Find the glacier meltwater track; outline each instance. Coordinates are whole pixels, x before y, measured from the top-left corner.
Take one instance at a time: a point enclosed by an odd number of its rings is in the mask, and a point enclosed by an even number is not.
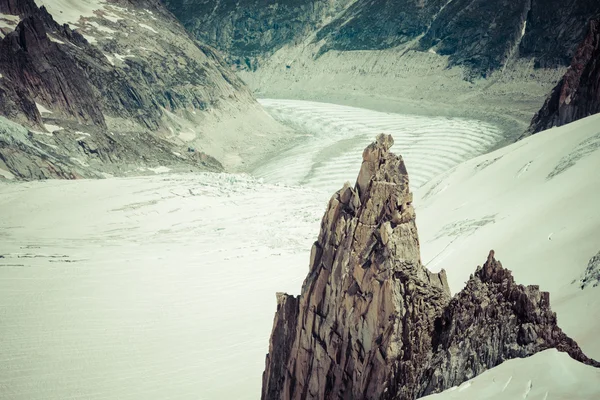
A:
[[[257,168],[253,173],[268,182],[282,182],[287,184],[302,185],[325,189],[331,192],[337,190],[342,182],[354,180],[360,167],[362,150],[380,133],[392,134],[395,141],[394,149],[403,155],[410,175],[413,188],[418,188],[433,178],[462,162],[487,152],[504,139],[502,132],[498,127],[481,121],[444,117],[429,117],[388,113],[326,103],[292,100],[261,99],[260,102],[274,118],[306,135],[299,143],[276,158]]]

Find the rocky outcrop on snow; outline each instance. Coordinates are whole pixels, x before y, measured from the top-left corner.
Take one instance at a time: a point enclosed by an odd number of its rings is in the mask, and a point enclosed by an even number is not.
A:
[[[549,308],[549,295],[532,286],[517,285],[508,270],[504,270],[491,252],[483,267],[478,269],[463,291],[451,298],[445,272],[431,273],[422,265],[408,176],[403,160],[389,151],[393,143],[391,136],[381,135],[363,152],[363,161],[355,186],[346,185],[332,197],[322,221],[320,234],[311,251],[309,272],[299,297],[278,294],[278,306],[263,378],[262,399],[412,399],[452,387],[510,358],[529,356],[544,349],[554,347],[567,352],[576,359],[596,366],[600,365],[584,356],[577,345],[557,327],[555,314]]]
[[[533,117],[528,133],[536,133],[557,126],[561,126],[596,113],[600,112],[600,18],[590,21],[587,34],[579,46],[567,71],[564,76],[549,95],[540,111]]]
[[[599,252],[589,260],[587,267],[579,283],[580,288],[584,289],[589,286],[596,287],[600,285],[600,252]]]
[[[527,357],[549,348],[554,348],[567,353],[574,359],[589,365],[600,367],[600,363],[586,357],[576,343],[562,332],[557,325],[556,314],[550,310],[549,293],[540,291],[538,286],[524,286],[516,283],[510,271],[503,268],[500,262],[495,260],[493,250],[483,267],[479,267],[462,291],[457,294],[445,308],[441,317],[436,320],[436,328],[433,335],[434,353],[430,367],[423,378],[423,391],[416,396],[439,392],[451,387],[456,386],[509,359]]]
[[[72,157],[80,159],[89,166],[83,168],[84,176],[96,176],[101,172],[120,175],[164,165],[186,170],[222,170],[221,164],[232,169],[240,168],[242,162],[253,162],[249,147],[262,141],[260,148],[271,149],[270,139],[253,137],[256,130],[271,132],[279,127],[265,114],[246,88],[214,50],[195,41],[169,12],[157,0],[135,0],[89,1],[84,4],[48,0],[0,1],[0,115],[47,136],[43,140],[74,169],[82,170],[82,164],[68,162]],[[29,171],[15,171],[15,177],[31,175]],[[0,163],[0,169],[12,167]],[[37,170],[33,175],[45,175]]]

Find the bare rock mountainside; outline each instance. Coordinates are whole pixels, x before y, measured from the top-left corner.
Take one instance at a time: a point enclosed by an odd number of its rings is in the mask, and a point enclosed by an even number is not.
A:
[[[91,177],[113,174],[120,175],[167,167],[185,170],[239,170],[254,159],[249,145],[263,144],[259,148],[267,150],[273,145],[254,133],[275,130],[276,124],[257,104],[245,86],[230,70],[215,50],[194,40],[158,0],[35,0],[0,0],[0,152],[0,176],[21,179]]]
[[[516,53],[523,57],[534,57],[539,67],[568,65],[578,44],[585,34],[585,26],[590,17],[600,14],[600,4],[594,0],[579,0],[572,2],[553,0],[504,0],[491,2],[484,0],[427,0],[423,1],[403,0],[269,0],[265,1],[249,0],[238,1],[226,0],[164,0],[165,4],[193,34],[230,54],[235,62],[254,67],[281,47],[298,41],[303,37],[309,36],[322,47],[319,54],[332,50],[361,50],[384,49],[410,43],[420,50],[431,50],[451,57],[452,64],[466,65],[475,73],[484,75],[503,66]]]
[[[515,283],[510,271],[503,268],[491,251],[483,267],[477,269],[461,292],[451,297],[444,271],[433,274],[422,265],[408,176],[402,158],[388,151],[394,142],[391,136],[381,135],[363,152],[363,162],[355,187],[346,185],[332,197],[322,221],[320,234],[312,249],[309,272],[298,297],[280,293],[263,379],[262,399],[414,399],[455,386],[511,358],[526,357],[549,348],[555,348],[586,364],[600,367],[600,363],[586,357],[575,342],[564,334],[557,324],[556,315],[550,310],[548,293],[540,291],[537,286],[523,286]]]
[[[240,0],[163,0],[166,6],[194,36],[223,51],[227,59],[257,97],[298,99],[333,103],[407,114],[456,116],[490,122],[503,127],[507,143],[516,140],[528,130],[533,115],[540,109],[549,93],[564,74],[586,33],[589,20],[600,17],[600,2],[593,0],[560,1],[556,0],[427,0],[423,1],[403,0]]]
[[[557,126],[561,126],[596,113],[600,112],[600,19],[595,19],[590,21],[587,34],[579,46],[566,73],[549,95],[540,111],[533,118],[529,129],[529,133],[536,133]]]

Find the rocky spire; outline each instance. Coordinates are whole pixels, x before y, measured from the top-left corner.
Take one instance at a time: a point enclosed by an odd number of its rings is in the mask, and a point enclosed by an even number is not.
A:
[[[402,158],[389,152],[394,140],[388,135],[381,135],[363,153],[363,162],[355,187],[346,185],[332,197],[322,221],[320,234],[311,251],[309,272],[299,297],[278,293],[278,306],[263,378],[262,399],[412,399],[456,385],[509,358],[527,356],[551,346],[570,353],[574,358],[593,364],[556,325],[556,316],[549,310],[548,295],[535,288],[516,285],[510,273],[494,260],[492,254],[483,268],[479,269],[463,291],[451,300],[445,272],[431,273],[421,263],[418,237],[407,172]],[[495,325],[488,329],[490,319]]]

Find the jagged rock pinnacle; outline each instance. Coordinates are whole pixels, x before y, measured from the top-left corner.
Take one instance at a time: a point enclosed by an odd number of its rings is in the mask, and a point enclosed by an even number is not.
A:
[[[502,268],[491,250],[483,268],[478,269],[463,291],[451,299],[445,271],[431,273],[421,263],[418,237],[407,172],[402,158],[389,152],[394,140],[388,135],[381,135],[363,151],[363,162],[354,189],[347,184],[332,197],[322,221],[320,234],[311,251],[309,272],[299,297],[278,294],[278,304],[263,380],[262,399],[413,399],[454,386],[510,358],[526,356],[550,347],[556,347],[579,360],[595,365],[556,325],[556,318],[549,308],[549,295],[536,287],[516,285],[509,271]]]

